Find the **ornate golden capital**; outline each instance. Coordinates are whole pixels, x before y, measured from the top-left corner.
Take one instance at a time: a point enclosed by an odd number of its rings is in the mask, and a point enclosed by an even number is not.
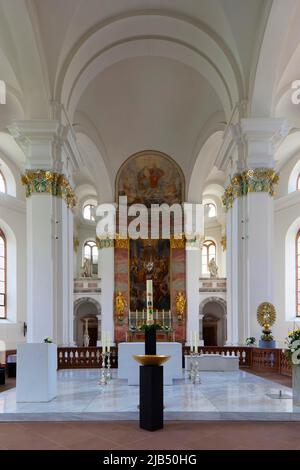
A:
[[[170,239],[170,246],[172,249],[176,249],[185,248],[186,241],[184,233],[183,235],[182,233],[181,238],[174,238],[174,236],[171,236]]]
[[[253,169],[245,169],[242,173],[238,173],[233,176],[229,185],[225,190],[222,200],[226,210],[232,208],[234,200],[249,193],[256,192],[267,192],[270,196],[274,196],[274,185],[278,183],[279,179],[279,174],[272,169],[268,168],[257,168]]]
[[[114,248],[114,239],[112,238],[102,238],[96,237],[96,243],[99,249],[110,248]]]
[[[73,208],[76,204],[76,200],[74,191],[65,175],[55,172],[51,170],[26,170],[25,174],[22,175],[21,180],[22,184],[26,187],[26,197],[30,197],[32,194],[39,193],[47,193],[65,200],[68,207]]]

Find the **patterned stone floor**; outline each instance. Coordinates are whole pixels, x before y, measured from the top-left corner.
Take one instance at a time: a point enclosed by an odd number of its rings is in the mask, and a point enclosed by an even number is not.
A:
[[[285,385],[242,371],[235,372],[201,372],[201,384],[194,385],[186,378],[182,380],[176,380],[173,385],[164,387],[165,415],[165,421],[184,420],[239,420],[300,421],[300,408],[293,407],[291,389]],[[16,403],[16,389],[10,389],[0,394],[0,421],[97,421],[120,420],[125,421],[138,419],[139,390],[137,386],[128,386],[126,381],[118,379],[115,375],[108,385],[103,387],[99,386],[99,370],[67,370],[58,372],[58,396],[49,403]],[[278,399],[280,390],[285,398]]]

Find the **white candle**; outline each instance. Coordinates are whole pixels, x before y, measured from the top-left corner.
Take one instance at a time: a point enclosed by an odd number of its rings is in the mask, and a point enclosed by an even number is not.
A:
[[[126,331],[126,343],[128,340],[128,335]]]
[[[164,327],[164,309],[162,312],[163,325]]]
[[[138,312],[136,309],[136,326],[138,323]]]
[[[156,320],[158,320],[158,310],[156,308]]]
[[[193,352],[193,335],[191,330],[190,333],[190,351]]]
[[[196,351],[196,332],[194,329],[193,334],[193,349],[195,353]]]
[[[153,284],[152,280],[147,280],[146,283],[146,291],[147,311],[147,324],[152,324],[153,322]]]
[[[195,330],[195,352],[198,353],[198,340],[197,333]]]
[[[110,332],[107,332],[107,351],[110,352]]]
[[[106,347],[105,338],[106,340],[105,336],[105,332],[103,331],[102,331],[102,351],[103,353],[106,352]]]

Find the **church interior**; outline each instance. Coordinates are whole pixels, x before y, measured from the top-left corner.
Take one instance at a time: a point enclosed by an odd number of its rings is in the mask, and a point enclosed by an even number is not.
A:
[[[300,202],[300,0],[0,0],[0,449],[74,449],[173,449],[299,449],[300,415]],[[143,426],[142,385],[150,368],[162,381],[164,427],[149,435]],[[187,208],[199,213],[199,223],[187,228]],[[145,353],[150,330],[155,332],[155,353]],[[165,361],[163,365],[144,362],[153,355]]]

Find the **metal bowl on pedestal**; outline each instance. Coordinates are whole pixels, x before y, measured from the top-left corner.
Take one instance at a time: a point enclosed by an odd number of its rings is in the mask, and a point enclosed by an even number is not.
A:
[[[159,366],[166,362],[168,359],[169,361],[170,356],[166,355],[133,355],[133,358],[138,362],[144,366]]]

